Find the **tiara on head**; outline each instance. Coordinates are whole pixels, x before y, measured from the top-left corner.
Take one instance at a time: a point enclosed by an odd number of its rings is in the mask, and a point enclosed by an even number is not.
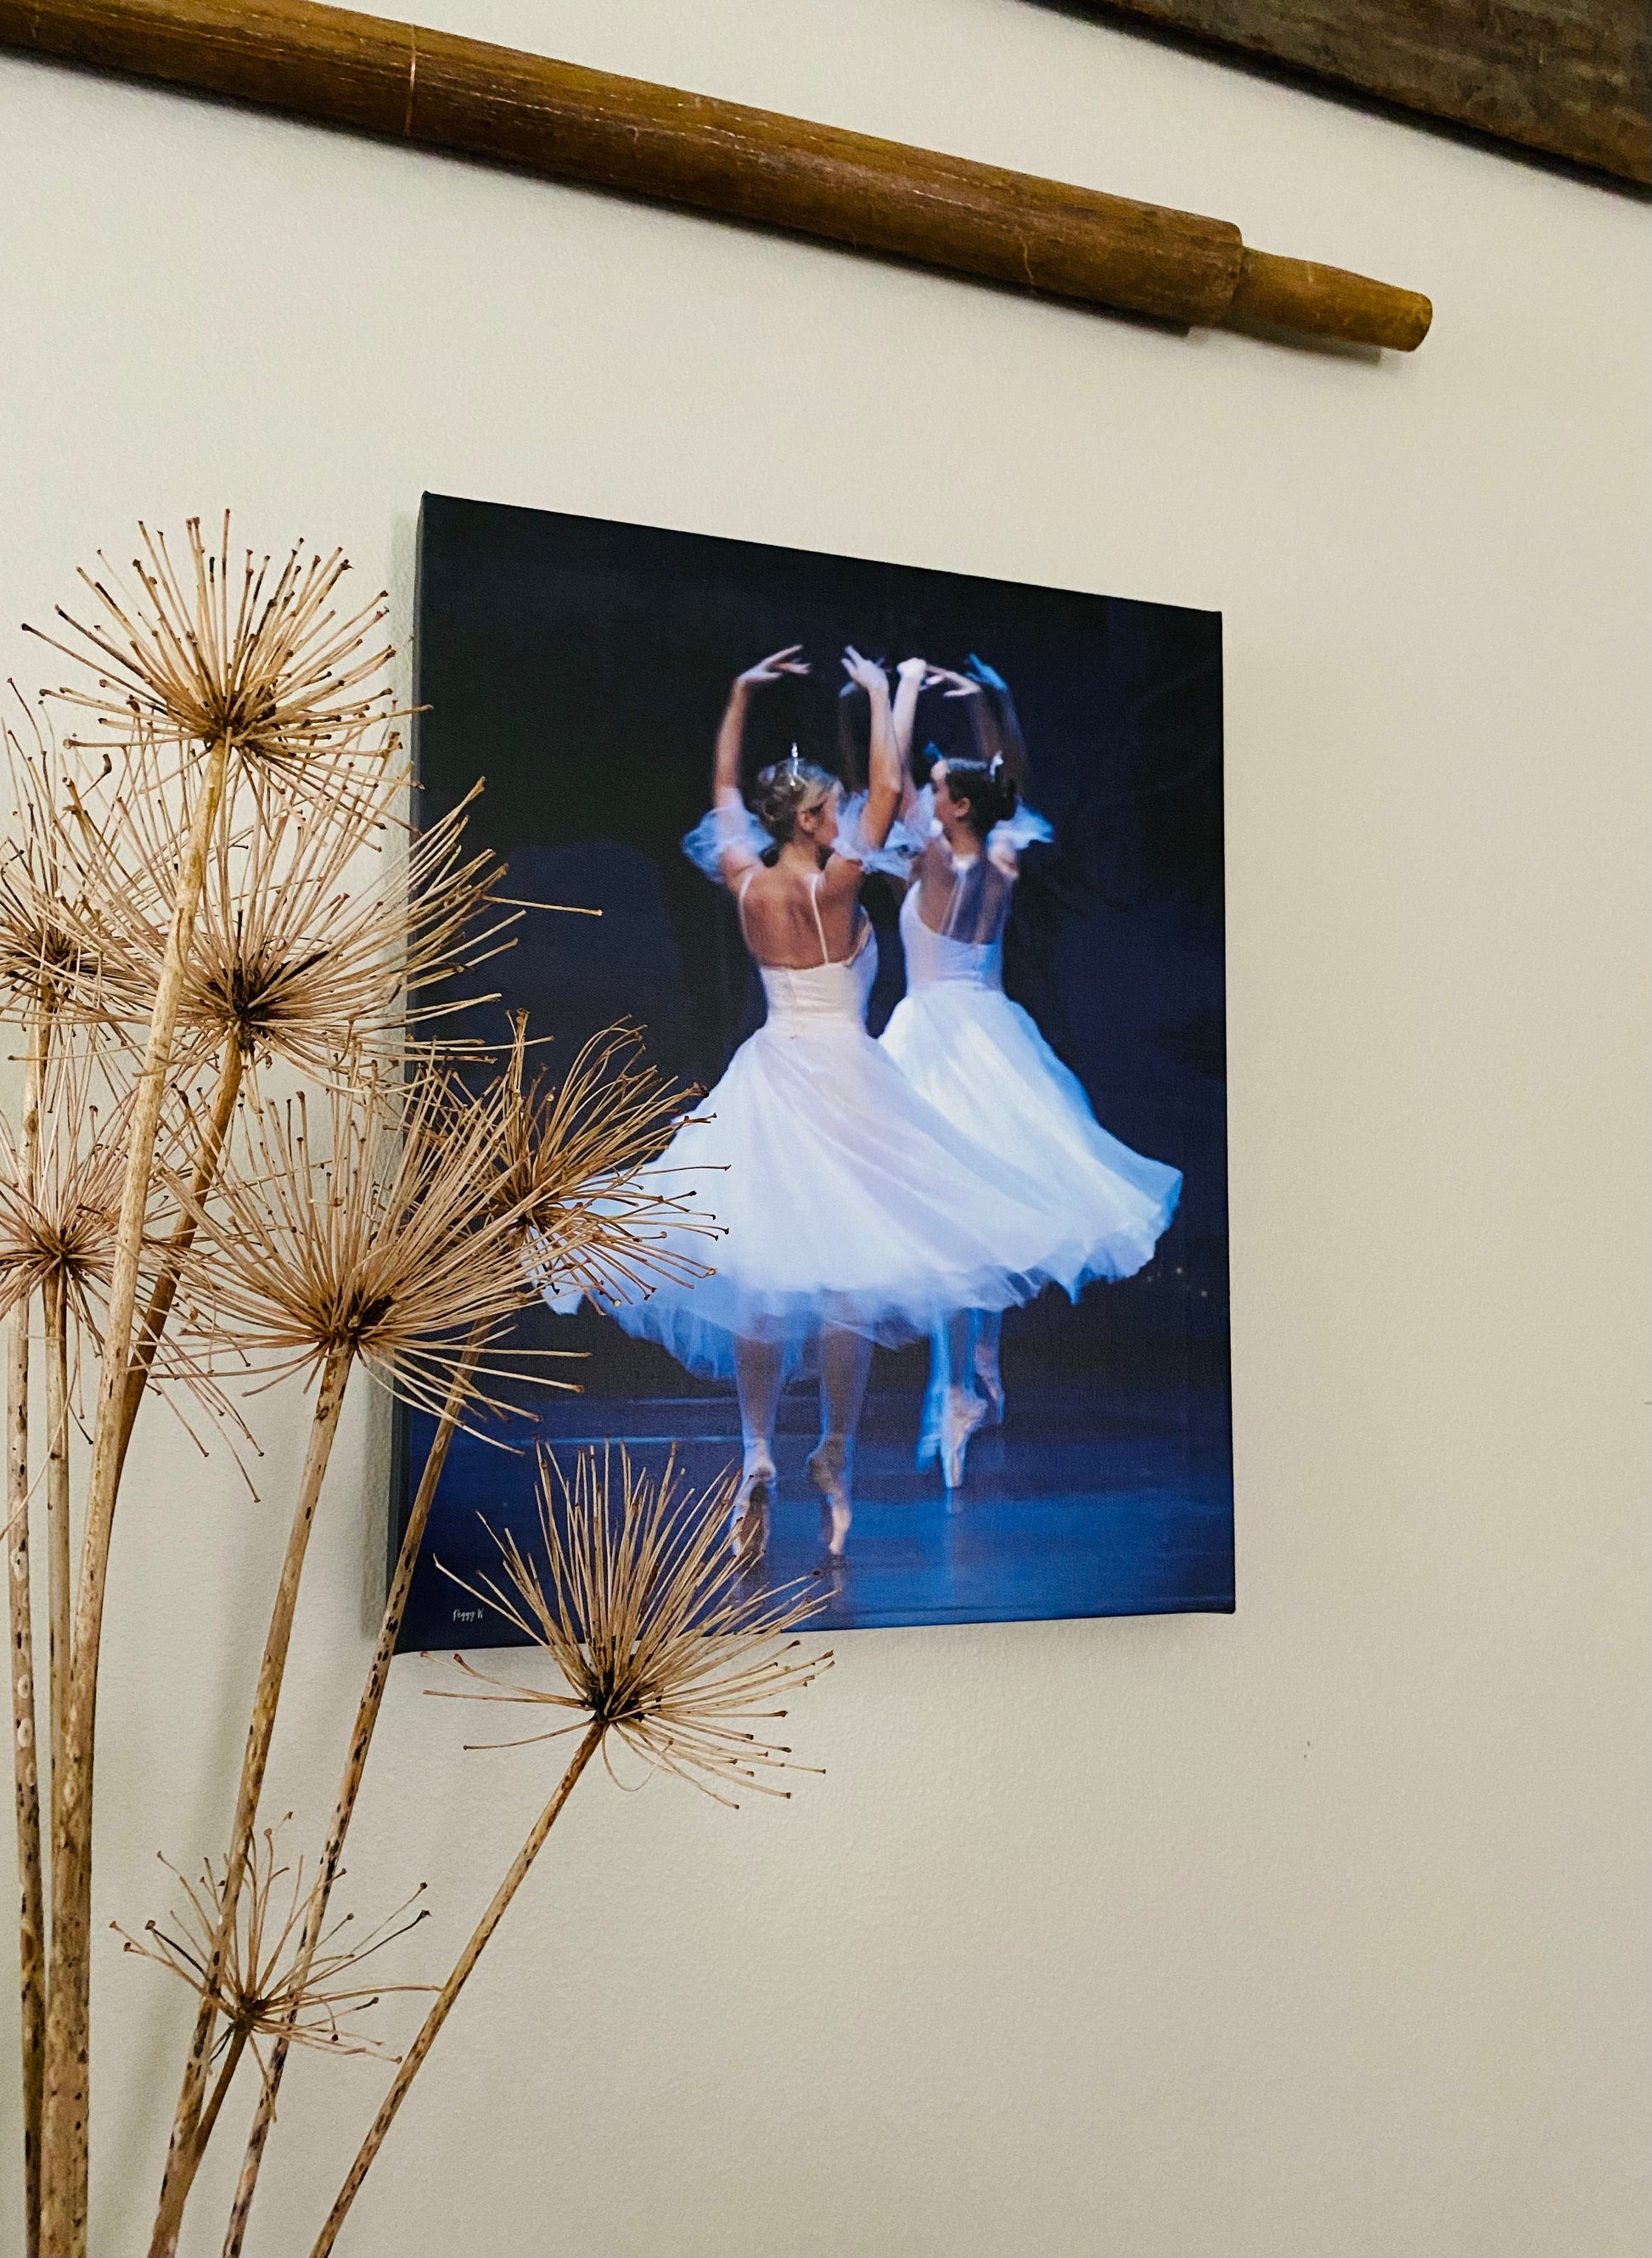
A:
[[[1003,764],[1003,756],[1001,752],[994,755],[989,765],[988,770],[989,778],[996,779]]]
[[[801,764],[798,745],[794,742],[786,760],[782,765],[786,773],[788,781],[795,784],[800,777]]]

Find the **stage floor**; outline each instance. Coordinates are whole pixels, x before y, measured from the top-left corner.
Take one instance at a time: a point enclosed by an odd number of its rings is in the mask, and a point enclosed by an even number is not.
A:
[[[780,1478],[764,1573],[776,1584],[812,1576],[821,1583],[820,1629],[1231,1609],[1234,1603],[1231,1495],[1224,1392],[1213,1388],[1130,1391],[1122,1403],[1093,1388],[1015,1392],[1003,1429],[982,1431],[970,1445],[964,1488],[948,1499],[933,1468],[921,1474],[912,1464],[918,1405],[911,1393],[870,1395],[862,1424],[854,1480],[855,1515],[841,1564],[828,1562],[820,1545],[819,1502],[803,1467],[817,1431],[814,1391],[800,1383],[786,1395],[776,1441]],[[520,1644],[507,1624],[479,1608],[442,1568],[470,1581],[494,1568],[498,1553],[481,1523],[527,1535],[533,1525],[533,1461],[460,1435],[450,1450],[403,1630],[402,1649]],[[585,1396],[551,1402],[538,1417],[539,1438],[560,1454],[588,1443],[622,1442],[645,1461],[661,1464],[673,1445],[690,1481],[710,1482],[740,1455],[738,1417],[731,1398],[642,1401]],[[422,1466],[434,1424],[416,1416],[410,1422],[411,1466]]]

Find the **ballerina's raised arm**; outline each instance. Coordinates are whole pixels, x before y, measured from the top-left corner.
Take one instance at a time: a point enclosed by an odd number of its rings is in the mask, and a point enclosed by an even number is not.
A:
[[[750,842],[751,821],[741,787],[741,756],[746,715],[753,690],[790,676],[807,676],[810,663],[798,655],[803,647],[796,643],[768,655],[734,678],[716,738],[713,777],[713,807],[718,821],[718,864],[725,884],[736,890],[745,874],[758,864],[760,858]]]
[[[869,843],[877,848],[884,843],[897,811],[901,794],[898,754],[893,730],[888,682],[882,665],[863,657],[853,645],[846,645],[842,663],[847,676],[868,694],[871,715],[868,799],[863,827]]]

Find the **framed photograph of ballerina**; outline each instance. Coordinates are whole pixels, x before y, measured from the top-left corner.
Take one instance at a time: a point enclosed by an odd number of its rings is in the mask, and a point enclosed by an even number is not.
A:
[[[535,1393],[505,1448],[459,1435],[445,1457],[403,1644],[511,1644],[519,1634],[461,1587],[493,1567],[499,1535],[535,1539],[535,1452],[609,1439],[706,1484],[734,1470],[727,1542],[755,1579],[819,1578],[826,1628],[1232,1608],[1225,1121],[1220,617],[1194,610],[427,494],[420,520],[415,751],[423,823],[436,820],[485,780],[471,833],[507,860],[511,896],[600,914],[529,909],[490,974],[503,993],[464,1030],[497,1043],[522,1016],[549,1083],[649,1072],[672,1091],[641,1182],[668,1194],[646,1280],[587,1271],[552,1279],[522,1341],[565,1352],[579,1393]],[[431,1420],[400,1414],[392,1536],[397,1541],[434,1438]]]

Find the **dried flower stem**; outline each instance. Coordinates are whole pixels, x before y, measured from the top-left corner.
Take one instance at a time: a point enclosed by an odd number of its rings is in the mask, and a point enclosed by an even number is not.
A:
[[[177,2108],[151,2243],[151,2258],[169,2258],[175,2250],[185,2205],[211,2127],[202,2111],[217,2017],[216,1993],[234,1934],[238,1901],[249,1857],[284,1673],[307,1546],[340,1417],[354,1352],[347,1343],[330,1349],[323,1364],[304,1465],[254,1699],[226,1865],[217,1928]]]
[[[48,1545],[48,1630],[51,1776],[53,1785],[60,1776],[61,1742],[71,1653],[71,1572],[67,1297],[60,1277],[48,1274],[43,1284],[47,1425],[46,1503]]]
[[[247,2044],[249,2034],[242,2027],[233,2031],[210,2098],[202,2112],[196,2134],[197,2150],[203,2152],[209,2140]]]
[[[20,1897],[19,1919],[20,2039],[25,2163],[25,2241],[28,2258],[35,2258],[39,2247],[42,2124],[46,2013],[45,1982],[46,1919],[42,1866],[29,1526],[30,1495],[28,1403],[31,1296],[25,1294],[11,1312],[8,1346],[7,1510],[6,1556],[9,1587],[15,1801]],[[50,1004],[44,996],[32,1017],[23,1125],[25,1157],[32,1161],[39,1144],[39,1104],[51,1028]]]
[[[60,1782],[53,1792],[53,1910],[43,2128],[42,2240],[55,2258],[85,2258],[87,2224],[92,1792],[98,1661],[110,1537],[126,1438],[124,1415],[138,1290],[139,1261],[157,1139],[188,954],[203,884],[207,856],[225,785],[231,745],[223,735],[211,742],[182,852],[170,927],[130,1118],[127,1161],[110,1293],[92,1459],[87,1484],[84,1532]]]
[[[239,1046],[231,1040],[226,1044],[211,1111],[202,1132],[191,1180],[191,1200],[184,1204],[160,1268],[127,1373],[120,1459],[123,1466],[136,1420],[176,1295],[180,1277],[195,1234],[200,1202],[204,1199],[216,1175],[243,1082],[245,1063]]]
[[[583,1771],[599,1748],[608,1729],[605,1719],[591,1722],[548,1804],[544,1807],[437,1997],[400,2068],[313,2247],[311,2258],[328,2258],[342,2226],[414,2078],[428,2054],[460,1992],[542,1846]]]
[[[486,1328],[473,1330],[454,1377],[410,1513],[383,1614],[380,1632],[358,1707],[348,1756],[301,1939],[297,1986],[301,1993],[322,1935],[329,1899],[340,1869],[344,1844],[382,1702],[429,1518],[450,1445],[470,1394],[470,1381],[485,1344]],[[225,2235],[223,2258],[239,2258],[262,2159],[271,2129],[290,2041],[285,2032],[277,2041],[266,2070]]]

